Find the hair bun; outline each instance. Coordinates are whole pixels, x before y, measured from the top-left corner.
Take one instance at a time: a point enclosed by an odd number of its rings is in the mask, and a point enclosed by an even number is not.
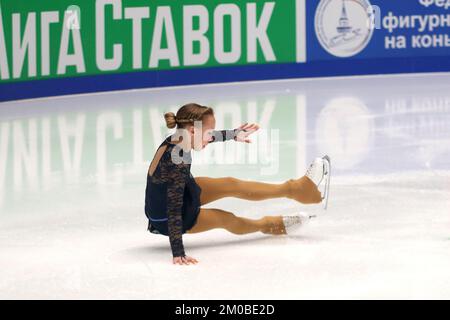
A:
[[[177,124],[176,119],[176,115],[172,112],[168,112],[164,114],[164,117],[166,122],[166,126],[170,129],[175,128],[176,124]]]

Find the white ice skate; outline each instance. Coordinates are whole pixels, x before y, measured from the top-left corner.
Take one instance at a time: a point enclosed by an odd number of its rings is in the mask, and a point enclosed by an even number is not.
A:
[[[321,158],[316,158],[311,164],[306,173],[306,176],[312,180],[317,186],[322,196],[322,200],[325,210],[327,209],[329,194],[330,183],[331,169],[331,162],[330,157],[326,155]]]
[[[290,214],[282,216],[284,225],[285,227],[286,233],[290,234],[291,233],[298,229],[302,226],[306,224],[312,218],[316,216],[312,215],[303,212],[299,212],[299,213]]]

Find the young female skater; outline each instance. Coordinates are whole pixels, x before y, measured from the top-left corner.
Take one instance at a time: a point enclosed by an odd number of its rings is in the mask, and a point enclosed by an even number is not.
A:
[[[298,179],[292,179],[280,184],[273,184],[241,180],[231,177],[214,178],[206,177],[194,178],[190,172],[191,164],[191,150],[201,150],[212,142],[231,140],[250,143],[249,135],[258,130],[259,126],[255,124],[244,124],[235,129],[216,131],[214,113],[212,108],[192,103],[180,108],[176,114],[169,112],[164,115],[168,129],[177,127],[176,133],[164,140],[158,148],[148,170],[145,203],[145,213],[149,220],[148,229],[151,233],[161,234],[169,237],[174,264],[183,264],[198,263],[196,259],[185,255],[182,239],[183,233],[198,233],[221,227],[237,235],[258,232],[275,235],[287,234],[287,229],[291,230],[301,225],[310,218],[308,214],[300,213],[278,216],[266,216],[259,219],[249,219],[237,216],[225,210],[200,208],[205,204],[226,197],[233,197],[255,201],[273,198],[285,197],[305,204],[320,203],[323,199],[318,186],[329,171],[326,166],[328,158],[317,159],[309,168],[305,176]]]

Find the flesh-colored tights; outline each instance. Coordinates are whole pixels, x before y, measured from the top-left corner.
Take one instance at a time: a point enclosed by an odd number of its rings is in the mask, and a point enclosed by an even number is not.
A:
[[[219,199],[227,197],[233,197],[248,200],[256,201],[274,198],[287,198],[292,199],[304,204],[311,204],[321,202],[321,195],[315,184],[308,177],[304,176],[298,179],[292,179],[280,184],[275,184],[241,180],[231,177],[216,178],[204,177],[199,177],[195,178],[196,182],[202,190],[200,200],[202,205],[206,204]],[[286,234],[281,216],[266,216],[259,219],[250,219],[239,217],[232,213],[221,209],[200,208],[200,212],[196,224],[186,233],[197,233],[207,231],[212,229],[221,228],[235,234],[245,234],[257,232],[262,232],[268,234]]]

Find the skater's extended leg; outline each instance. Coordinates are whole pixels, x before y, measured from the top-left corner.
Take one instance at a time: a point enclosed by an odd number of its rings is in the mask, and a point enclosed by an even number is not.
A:
[[[201,208],[196,224],[186,233],[197,233],[219,228],[224,229],[234,234],[242,235],[257,232],[277,235],[286,234],[282,216],[268,216],[258,219],[249,219],[237,216],[230,212],[219,209],[211,209]]]
[[[250,200],[262,200],[271,198],[284,197],[289,193],[289,186],[286,184],[275,184],[241,180],[233,177],[212,178],[208,177],[198,177],[194,179],[202,189],[201,196],[201,203],[204,204],[226,197],[235,197]]]
[[[202,205],[225,197],[234,197],[243,199],[256,201],[261,200],[284,197],[296,200],[304,204],[317,203],[321,202],[321,194],[315,185],[308,177],[304,176],[298,179],[292,179],[280,184],[276,184],[242,180],[231,177],[216,178],[204,177],[200,177],[194,178],[202,190],[200,199]]]

